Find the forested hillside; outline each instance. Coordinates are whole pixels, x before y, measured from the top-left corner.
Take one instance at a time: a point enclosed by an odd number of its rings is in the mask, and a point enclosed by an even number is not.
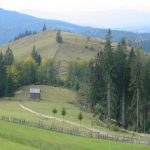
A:
[[[149,121],[150,115],[150,85],[149,87],[150,79],[150,56],[144,53],[140,46],[138,45],[134,48],[129,48],[125,39],[120,40],[117,46],[114,46],[111,39],[112,35],[109,29],[105,43],[104,40],[102,46],[97,53],[96,57],[81,60],[79,59],[68,59],[69,64],[66,68],[66,75],[62,78],[60,62],[57,59],[57,53],[45,61],[43,61],[42,51],[37,51],[35,45],[26,58],[15,62],[15,58],[11,47],[8,47],[6,51],[0,54],[0,96],[13,96],[16,89],[23,85],[36,84],[42,84],[66,87],[77,91],[79,95],[79,103],[84,106],[86,110],[93,112],[93,116],[97,117],[104,122],[108,124],[114,124],[130,130],[149,133],[150,119]],[[63,45],[69,39],[63,36],[62,31],[54,31],[56,36],[55,41],[58,47]],[[86,43],[89,42],[95,39],[86,38]],[[80,44],[76,38],[76,45]],[[60,58],[65,58],[62,54]],[[87,47],[87,49],[89,45],[83,45]],[[100,43],[102,41],[95,41]]]
[[[71,87],[75,88],[80,87],[80,91],[81,97],[86,97],[91,105],[92,110],[93,110],[95,115],[101,120],[108,123],[113,122],[118,125],[130,130],[134,130],[140,132],[149,132],[150,120],[149,121],[150,109],[150,96],[149,94],[150,88],[149,84],[150,80],[150,56],[145,54],[141,48],[142,47],[137,46],[134,48],[130,48],[129,52],[127,46],[125,39],[122,39],[118,44],[117,48],[112,48],[111,37],[111,32],[109,31],[107,35],[104,50],[100,52],[98,52],[96,58],[89,63],[79,64],[76,62],[70,65],[70,69],[68,73],[70,83],[73,83]]]

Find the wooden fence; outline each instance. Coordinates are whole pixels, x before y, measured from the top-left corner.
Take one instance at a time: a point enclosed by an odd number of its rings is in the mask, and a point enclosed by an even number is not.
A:
[[[23,119],[15,118],[17,117],[0,116],[0,120],[1,120],[14,123],[22,125],[24,125],[32,127],[40,128],[52,131],[59,132],[71,135],[81,136],[90,138],[101,139],[117,141],[124,142],[140,144],[143,144],[150,145],[150,140],[146,140],[133,138],[129,138],[117,136],[107,134],[103,134],[99,132],[85,131],[80,131],[77,129],[68,129],[60,127],[61,126],[49,125],[43,124],[42,121],[34,122],[36,121],[31,121]]]

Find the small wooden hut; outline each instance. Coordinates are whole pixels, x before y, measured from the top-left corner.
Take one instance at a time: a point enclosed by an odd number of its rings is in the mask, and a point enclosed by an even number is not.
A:
[[[31,88],[30,91],[30,98],[33,99],[39,99],[40,101],[41,97],[41,89]]]

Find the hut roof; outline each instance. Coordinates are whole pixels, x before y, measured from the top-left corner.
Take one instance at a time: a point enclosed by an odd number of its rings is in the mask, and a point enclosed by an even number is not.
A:
[[[35,89],[31,88],[30,91],[30,93],[34,93],[38,94],[42,92],[40,91],[42,90],[38,89],[33,88]]]

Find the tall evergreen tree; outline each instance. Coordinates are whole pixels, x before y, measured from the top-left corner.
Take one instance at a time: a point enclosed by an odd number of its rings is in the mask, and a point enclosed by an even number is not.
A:
[[[150,118],[149,120],[150,116],[150,91],[149,93],[150,89],[150,83],[149,85],[150,81],[150,59],[149,57],[145,66],[144,77],[144,87],[143,85],[144,89],[144,93],[143,97],[144,95],[144,100],[142,104],[143,106],[143,111],[142,109],[143,113],[143,118],[142,116],[143,120],[143,130],[145,134],[145,131],[150,131],[149,129],[150,123]]]
[[[127,96],[129,81],[129,72],[128,68],[127,57],[126,52],[127,54],[127,48],[125,39],[122,39],[120,43],[118,44],[117,49],[114,54],[114,69],[113,67],[114,75],[114,82],[116,89],[116,102],[115,100],[116,106],[116,119],[117,121],[122,123],[122,127],[126,126],[125,125],[125,109]]]
[[[58,79],[59,67],[56,63],[55,61],[50,60],[47,65],[46,72],[46,78],[49,84],[51,85],[55,85],[56,84]]]
[[[42,31],[46,31],[47,29],[46,25],[44,23]]]
[[[95,61],[91,67],[90,84],[90,91],[91,89],[90,95],[90,99],[92,100],[92,104],[93,108],[98,102],[101,106],[104,106],[104,99],[106,98],[104,94],[106,89],[105,81],[104,79],[103,72],[104,74],[102,66],[103,64],[103,54],[102,52],[98,52],[96,57],[95,60]]]
[[[39,66],[41,63],[41,58],[40,54],[38,54],[36,50],[35,46],[34,44],[33,49],[31,55],[32,57]]]
[[[12,51],[8,46],[8,49],[6,51],[4,61],[5,59],[5,63],[8,67],[8,65],[12,65],[14,62],[14,56]]]
[[[58,29],[56,36],[56,42],[60,44],[63,43],[63,39],[61,33],[60,29],[59,31]]]
[[[6,76],[6,69],[4,59],[4,57],[1,51],[0,54],[0,97],[4,96],[5,92],[5,88]]]
[[[103,65],[105,80],[105,81],[107,85],[107,118],[108,122],[110,122],[111,116],[111,109],[112,93],[112,66],[113,68],[112,64],[113,58],[112,60],[113,56],[112,47],[111,42],[112,44],[111,39],[111,32],[110,28],[107,34],[106,39],[106,40],[104,48],[103,59],[104,64]]]
[[[131,88],[135,89],[134,90],[134,94],[133,97],[134,95],[133,99],[136,99],[136,130],[139,131],[139,127],[140,123],[139,125],[140,115],[140,103],[141,103],[140,101],[141,97],[140,97],[142,93],[143,85],[143,69],[142,56],[143,54],[140,47],[136,47],[135,55],[136,53],[136,55],[133,60],[131,64]]]

